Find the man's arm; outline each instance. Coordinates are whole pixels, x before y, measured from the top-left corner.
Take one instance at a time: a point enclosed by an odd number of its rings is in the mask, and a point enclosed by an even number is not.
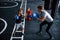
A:
[[[38,20],[43,22],[46,18],[45,17],[36,18],[38,19]]]

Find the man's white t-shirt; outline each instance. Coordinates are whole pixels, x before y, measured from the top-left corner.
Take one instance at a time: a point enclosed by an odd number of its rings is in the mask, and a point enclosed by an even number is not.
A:
[[[45,20],[48,22],[52,22],[53,20],[53,19],[49,13],[45,10],[43,10],[43,12],[38,16],[42,17],[40,16],[47,18]]]

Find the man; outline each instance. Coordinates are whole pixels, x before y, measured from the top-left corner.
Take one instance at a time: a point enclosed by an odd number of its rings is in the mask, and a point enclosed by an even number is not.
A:
[[[37,18],[40,22],[41,20],[40,29],[38,33],[41,33],[42,29],[42,26],[46,24],[48,25],[46,29],[46,32],[49,34],[50,38],[49,39],[53,38],[52,37],[52,36],[49,31],[49,30],[51,27],[53,23],[53,19],[49,13],[45,10],[44,11],[44,7],[42,6],[38,6],[37,9],[38,7],[39,17]]]

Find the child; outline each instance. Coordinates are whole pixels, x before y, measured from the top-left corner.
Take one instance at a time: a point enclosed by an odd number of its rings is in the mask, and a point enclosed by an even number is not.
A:
[[[16,31],[20,28],[22,32],[21,31],[21,35],[23,35],[24,29],[21,22],[22,22],[22,15],[23,17],[22,13],[23,15],[23,11],[24,10],[20,9],[19,8],[18,13],[16,16],[16,24],[17,22],[16,27]]]
[[[22,14],[23,11],[20,9],[19,8],[18,13],[16,16],[16,23],[20,23],[21,22]]]
[[[27,19],[29,22],[31,20],[32,12],[30,8],[28,8],[26,12],[27,16],[26,20]]]

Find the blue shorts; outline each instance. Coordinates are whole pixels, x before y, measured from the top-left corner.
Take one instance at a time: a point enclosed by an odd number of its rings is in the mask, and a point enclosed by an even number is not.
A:
[[[31,15],[27,15],[27,18],[31,18]]]

